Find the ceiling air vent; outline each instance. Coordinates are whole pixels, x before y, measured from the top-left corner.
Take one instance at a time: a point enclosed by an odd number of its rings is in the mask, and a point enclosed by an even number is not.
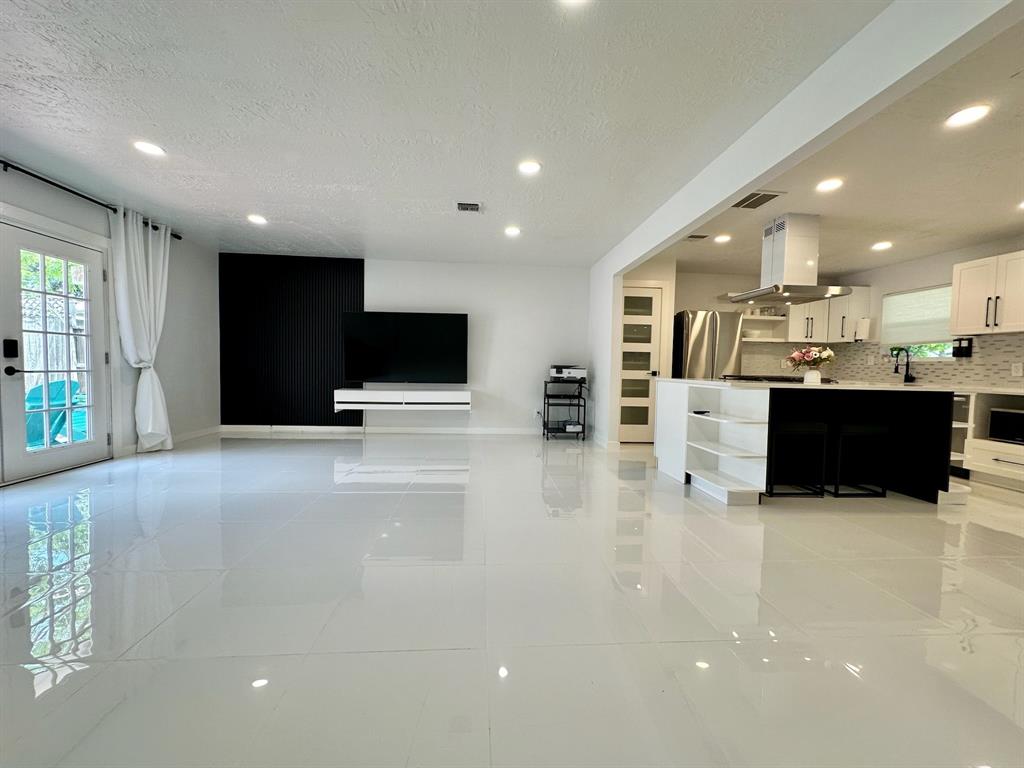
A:
[[[736,208],[751,209],[755,209],[760,207],[781,195],[781,192],[774,192],[763,190],[758,190],[747,195],[732,206]]]
[[[692,234],[686,237],[687,240],[695,240],[697,241],[705,239],[709,236],[705,234]]]
[[[462,202],[457,202],[457,210],[460,212],[480,212],[482,206],[478,203]]]

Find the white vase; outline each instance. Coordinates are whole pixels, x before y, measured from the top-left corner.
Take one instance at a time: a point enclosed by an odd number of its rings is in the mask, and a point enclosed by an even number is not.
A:
[[[806,385],[821,385],[821,375],[820,370],[809,368],[804,372],[803,383]]]

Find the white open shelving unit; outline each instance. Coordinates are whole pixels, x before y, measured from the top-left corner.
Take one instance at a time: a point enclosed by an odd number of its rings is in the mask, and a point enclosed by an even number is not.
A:
[[[742,334],[741,338],[743,342],[766,343],[778,343],[787,341],[786,335],[787,327],[783,322],[788,320],[787,315],[760,315],[744,314],[742,324]]]
[[[668,449],[659,448],[658,461],[660,470],[685,483],[687,476],[692,487],[726,504],[735,505],[757,504],[766,484],[769,390],[736,388],[710,382],[706,384],[665,382],[658,390],[659,405],[656,425],[667,434],[680,435],[679,422],[683,424],[682,433]]]

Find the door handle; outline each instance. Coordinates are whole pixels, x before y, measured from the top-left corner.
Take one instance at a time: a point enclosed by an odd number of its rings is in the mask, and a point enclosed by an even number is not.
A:
[[[810,318],[805,317],[805,339],[809,339],[809,324]]]
[[[3,370],[4,373],[9,376],[13,376],[19,373],[24,373],[24,371],[13,366],[6,366]]]
[[[845,323],[846,317],[844,314],[841,318],[841,331],[840,336],[841,338],[845,338]]]
[[[985,327],[990,327],[989,317],[989,313],[992,301],[992,297],[988,297],[986,301],[985,320]]]
[[[813,338],[814,332],[814,317],[810,317],[812,318],[809,318],[810,322],[810,333],[808,338]]]
[[[998,294],[995,298],[993,312],[993,327],[999,327],[998,318],[998,309],[1000,297]]]

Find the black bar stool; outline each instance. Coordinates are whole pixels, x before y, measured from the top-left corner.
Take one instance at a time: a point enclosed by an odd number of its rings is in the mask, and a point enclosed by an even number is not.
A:
[[[851,422],[843,421],[833,427],[834,452],[830,458],[828,472],[830,480],[827,493],[834,497],[886,497],[888,484],[887,475],[889,468],[889,425],[869,422]]]
[[[792,422],[774,425],[770,431],[770,446],[765,491],[764,495],[770,497],[824,497],[826,490],[826,464],[828,436],[828,426],[824,421]]]

